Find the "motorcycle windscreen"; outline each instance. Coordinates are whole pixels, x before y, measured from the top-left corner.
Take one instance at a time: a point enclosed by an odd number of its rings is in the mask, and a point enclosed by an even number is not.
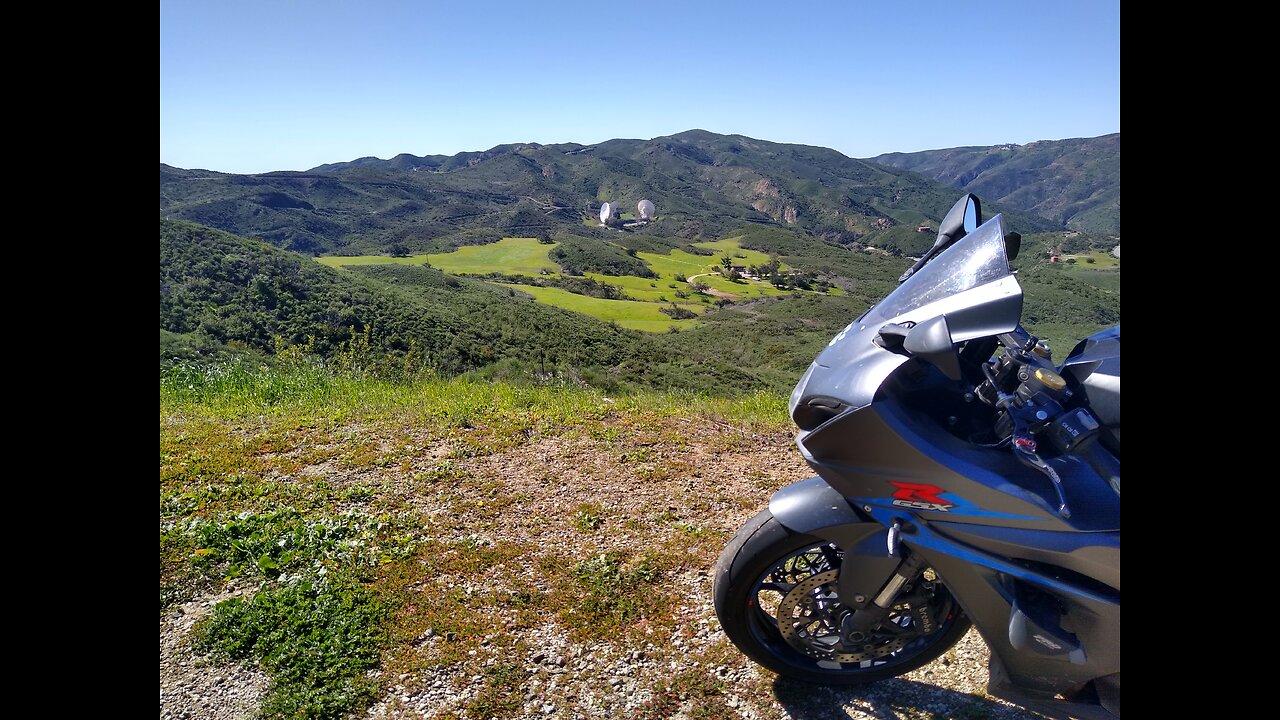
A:
[[[1012,271],[1007,260],[1002,215],[997,215],[945,250],[900,285],[869,312],[887,321],[908,314],[925,306],[1011,275]]]
[[[884,379],[907,358],[903,355],[876,345],[876,335],[886,323],[919,323],[945,314],[953,341],[960,342],[1012,331],[1019,322],[1022,306],[1022,293],[1009,266],[1005,252],[1003,219],[999,214],[938,255],[874,307],[835,336],[818,357],[793,391],[789,404],[793,417],[803,429],[807,425],[796,417],[797,406],[825,403],[825,416],[869,405]]]

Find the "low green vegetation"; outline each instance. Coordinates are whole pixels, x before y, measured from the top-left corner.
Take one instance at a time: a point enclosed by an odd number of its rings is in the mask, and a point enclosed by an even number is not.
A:
[[[370,589],[343,580],[324,578],[298,581],[259,591],[250,600],[233,599],[219,604],[210,619],[197,630],[196,648],[226,659],[255,662],[272,677],[272,687],[261,708],[262,716],[276,718],[339,718],[370,703],[376,696],[380,684],[367,675],[379,666],[387,608]]]
[[[353,256],[323,256],[316,259],[321,263],[335,268],[365,265],[400,264],[415,266],[428,265],[453,275],[499,273],[536,275],[545,272],[559,272],[559,266],[548,257],[548,252],[556,248],[555,243],[544,243],[535,238],[506,237],[493,243],[463,246],[446,253],[423,254],[400,257],[377,255]]]
[[[786,264],[775,261],[767,253],[742,247],[736,237],[689,245],[707,255],[667,246],[662,253],[630,250],[603,240],[565,235],[559,243],[543,242],[533,238],[505,238],[496,243],[464,246],[448,253],[405,256],[328,256],[317,258],[321,263],[338,269],[388,265],[428,266],[451,274],[481,277],[520,289],[541,303],[583,314],[633,330],[660,332],[695,327],[695,319],[718,301],[743,301],[809,290],[842,292],[826,283],[802,274],[797,277]],[[770,280],[764,279],[764,272],[774,273]],[[551,258],[556,257],[564,266],[557,265]]]
[[[625,627],[662,606],[661,573],[654,559],[643,555],[628,559],[621,553],[616,551],[598,555],[575,564],[573,571],[573,582],[562,589],[561,618],[564,624],[575,629],[584,637],[606,637],[621,627]]]
[[[561,384],[495,383],[465,375],[446,379],[429,374],[391,379],[337,370],[320,363],[302,360],[294,364],[263,365],[238,361],[226,364],[180,363],[161,371],[160,396],[162,406],[224,419],[269,414],[308,412],[335,419],[379,416],[404,412],[417,413],[420,421],[435,426],[463,426],[485,416],[495,423],[532,414],[557,427],[577,427],[616,412],[682,416],[692,408],[736,421],[785,423],[785,394],[763,390],[727,396],[701,392],[640,390],[614,396],[595,388]]]
[[[613,322],[625,328],[650,332],[659,332],[677,328],[690,328],[697,321],[674,319],[663,312],[664,306],[655,303],[632,300],[610,300],[576,294],[563,289],[528,285],[511,285],[517,289],[528,294],[541,303],[588,315],[609,322]],[[705,306],[690,303],[679,305],[695,315],[705,312]]]
[[[586,237],[578,235],[562,234],[555,237],[557,244],[550,252],[549,257],[556,262],[566,275],[582,275],[590,273],[608,276],[636,276],[646,278],[652,276],[652,272],[644,262],[633,255],[625,246],[602,240],[597,237]]]
[[[683,359],[670,357],[650,336],[533,301],[515,288],[456,278],[432,268],[393,264],[360,266],[341,272],[271,246],[186,223],[161,221],[161,364],[232,357],[254,360],[283,354],[321,357],[334,367],[393,377],[427,371],[447,376],[482,370],[518,378],[586,384],[611,390],[656,386],[648,379],[655,369],[663,375],[662,388],[748,390],[760,387],[759,377],[725,366],[700,372]],[[653,306],[646,319],[667,323],[671,320]]]
[[[1094,269],[1088,265],[1080,266],[1067,266],[1062,270],[1071,277],[1082,282],[1107,291],[1118,296],[1121,288],[1121,274],[1117,265],[1114,269],[1106,270]]]
[[[1076,264],[1088,268],[1102,270],[1118,268],[1120,264],[1120,259],[1105,251],[1094,250],[1089,252],[1064,256],[1061,261],[1071,264]]]
[[[277,362],[279,358],[319,357],[330,370],[349,370],[386,378],[469,374],[477,379],[590,386],[614,393],[664,389],[731,395],[762,389],[785,393],[834,333],[892,289],[905,261],[876,252],[850,251],[780,227],[749,227],[711,246],[636,253],[669,262],[658,278],[539,275],[529,283],[497,284],[447,274],[435,268],[402,264],[369,264],[336,270],[264,244],[186,223],[161,221],[161,365],[241,359],[248,364]],[[1119,318],[1118,269],[1090,271],[1079,265],[1049,264],[1032,251],[1017,261],[1026,295],[1024,322],[1030,329],[1053,328],[1048,336],[1062,347]],[[715,280],[739,291],[768,293],[758,301],[727,303],[722,298],[696,292],[697,271],[766,257],[788,271],[840,282],[839,292],[784,292],[759,281],[736,282],[716,273]],[[534,287],[531,283],[591,285],[620,287],[624,300],[583,295],[558,287]],[[634,237],[656,250],[662,247],[644,236]],[[1077,242],[1076,237],[1044,242]]]
[[[197,422],[182,433],[166,432],[161,424],[161,608],[237,578],[259,588],[249,597],[224,600],[196,627],[195,648],[218,658],[257,664],[272,680],[261,710],[265,717],[339,718],[373,700],[380,685],[368,673],[379,667],[392,605],[370,587],[383,564],[404,562],[413,556],[419,539],[402,513],[335,511],[335,504],[369,502],[372,490],[353,487],[340,491],[321,485],[305,489],[272,481],[266,465],[259,461],[262,446],[246,445],[217,425]],[[162,390],[162,407],[181,407],[166,401]],[[282,436],[266,442],[288,442]]]

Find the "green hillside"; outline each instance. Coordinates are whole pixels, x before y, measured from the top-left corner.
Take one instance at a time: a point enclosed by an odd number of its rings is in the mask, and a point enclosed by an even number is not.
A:
[[[914,172],[930,168],[914,162],[911,171],[853,159],[827,149],[693,131],[650,140],[613,140],[593,145],[511,145],[448,157],[366,158],[301,172],[236,175],[161,166],[161,362],[271,362],[282,354],[312,356],[334,371],[354,370],[378,376],[459,375],[626,390],[675,389],[729,394],[762,389],[784,393],[832,335],[893,288],[901,271],[934,240],[917,226],[935,226],[957,195],[956,189]],[[1088,214],[1053,215],[1053,203],[1024,205],[1051,218],[1016,211],[1005,214],[1009,228],[1025,235],[1020,278],[1027,295],[1026,324],[1066,350],[1081,335],[1119,320],[1120,268],[1109,254],[1115,238],[1063,228],[1059,222]],[[1008,148],[1015,157],[1060,157],[1055,162],[1036,160],[1035,187],[1071,187],[1110,161],[1086,161],[1114,140],[1116,208],[1118,214],[1118,141],[1117,137]],[[642,197],[658,204],[656,221],[624,230],[595,227],[594,210],[606,198],[628,208]],[[983,196],[988,214],[1011,207],[1020,196]]]
[[[481,153],[462,153],[445,159],[402,156],[386,161],[371,159],[326,165],[308,171],[237,175],[160,166],[160,209],[162,217],[186,219],[309,254],[418,254],[510,236],[540,236],[563,233],[607,239],[620,233],[595,229],[595,215],[602,200],[616,201],[630,211],[642,197],[656,202],[658,218],[644,231],[660,237],[713,240],[749,222],[793,228],[834,241],[872,243],[887,230],[939,219],[954,200],[954,189],[916,174],[847,157],[833,150],[695,130],[650,140],[612,140],[594,145],[502,145]],[[1053,223],[1029,214],[1019,220],[1028,229],[1053,229]]]
[[[1120,236],[1120,133],[1097,137],[1035,142],[1024,145],[1001,145],[986,147],[964,147],[909,153],[890,153],[871,159],[875,163],[916,172],[953,187],[976,193],[984,200],[1039,215],[1082,231],[1107,236]]]
[[[675,248],[662,253],[636,252],[632,257],[643,265],[639,275],[612,275],[594,272],[579,273],[595,285],[575,284],[551,258],[561,246],[533,238],[505,238],[492,244],[465,246],[450,252],[397,257],[380,255],[318,257],[318,262],[333,268],[353,268],[384,265],[428,266],[455,275],[483,276],[495,283],[518,289],[542,303],[584,314],[631,329],[656,332],[695,327],[697,318],[713,304],[779,296],[792,292],[819,292],[837,294],[844,292],[819,278],[790,272],[790,268],[764,252],[743,248],[736,237],[689,245],[696,253]],[[777,277],[743,277],[743,271],[724,272],[737,266],[763,275],[767,266]]]
[[[161,365],[180,359],[270,358],[284,350],[325,358],[333,367],[388,376],[473,373],[516,380],[554,381],[612,389],[655,388],[734,393],[758,389],[784,392],[833,334],[891,289],[906,261],[880,253],[852,251],[779,228],[743,228],[716,246],[733,254],[765,253],[796,270],[831,279],[840,293],[790,292],[768,297],[746,297],[726,305],[688,303],[697,320],[682,320],[660,313],[668,303],[603,300],[554,288],[502,286],[446,274],[432,267],[392,263],[356,265],[344,270],[330,269],[309,258],[193,224],[161,220]],[[1079,336],[1119,319],[1119,291],[1080,275],[1073,265],[1049,265],[1033,257],[1024,260],[1020,280],[1028,293],[1026,322],[1034,331],[1043,327],[1060,348],[1069,347]],[[652,335],[627,328],[653,329],[680,328],[679,334]],[[713,259],[683,251],[679,258]],[[674,283],[635,277],[632,282]],[[616,314],[623,305],[631,315]]]

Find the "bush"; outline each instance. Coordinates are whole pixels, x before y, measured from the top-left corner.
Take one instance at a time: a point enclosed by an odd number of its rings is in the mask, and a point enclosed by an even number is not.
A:
[[[697,314],[685,308],[672,303],[668,306],[660,308],[661,312],[676,320],[697,318]]]

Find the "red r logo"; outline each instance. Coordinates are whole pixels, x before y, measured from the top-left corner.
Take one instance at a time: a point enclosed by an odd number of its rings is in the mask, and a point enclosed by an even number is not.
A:
[[[890,482],[897,489],[893,495],[894,500],[932,505],[941,508],[949,508],[954,504],[939,496],[945,490],[935,485],[897,481]]]

